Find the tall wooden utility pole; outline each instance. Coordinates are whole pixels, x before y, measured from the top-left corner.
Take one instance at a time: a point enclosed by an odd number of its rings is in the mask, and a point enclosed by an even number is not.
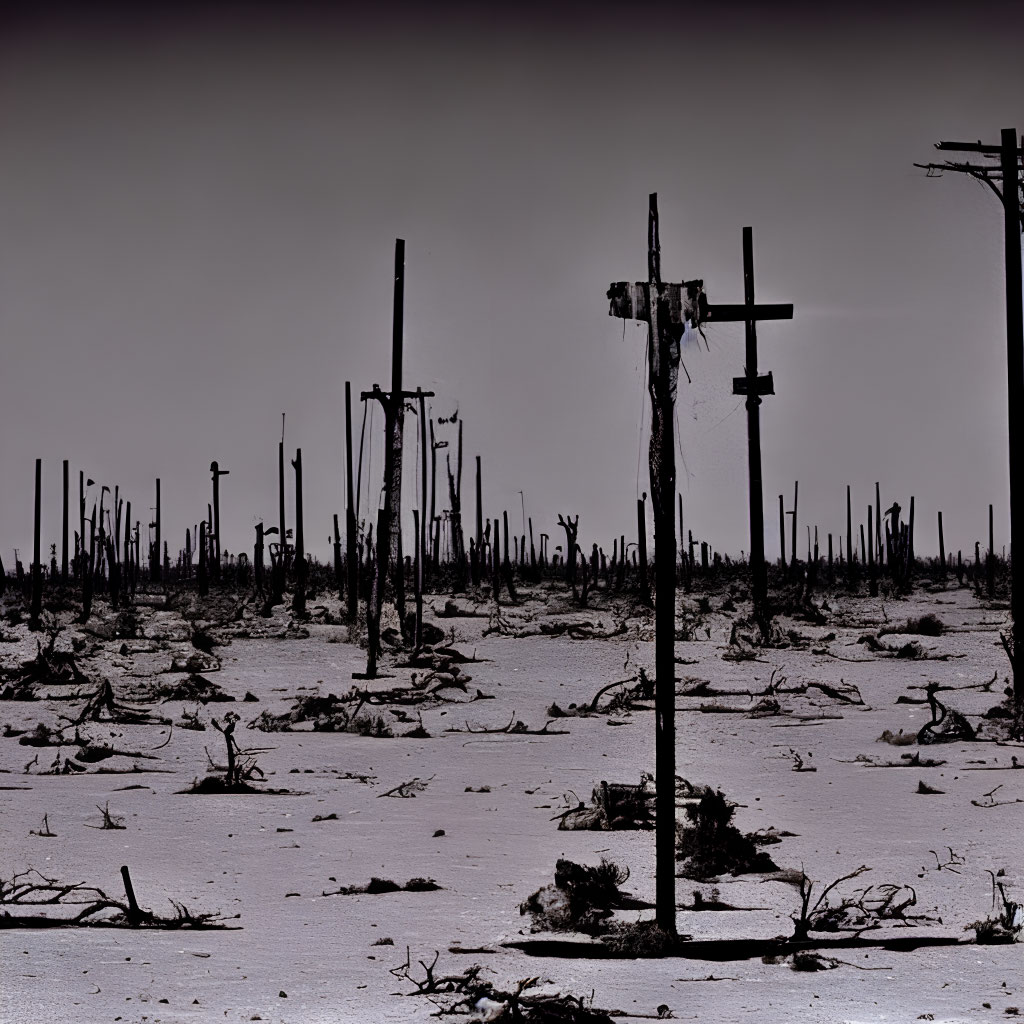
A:
[[[347,615],[350,622],[354,622],[358,615],[358,570],[355,497],[353,489],[353,448],[351,406],[351,382],[346,381],[345,388],[346,446],[346,559],[347,581]]]
[[[161,538],[161,483],[159,478],[156,478],[156,487],[155,526],[155,541],[154,556],[152,562],[152,576],[155,581],[160,581],[162,573]]]
[[[608,292],[610,315],[649,323],[648,362],[652,418],[649,458],[655,534],[655,613],[656,635],[655,670],[656,874],[656,921],[663,930],[675,935],[675,677],[674,654],[675,612],[675,443],[673,419],[682,337],[688,323],[746,321],[753,330],[753,319],[792,315],[792,307],[756,307],[753,302],[752,265],[748,289],[749,301],[739,306],[708,306],[701,280],[665,284],[661,277],[659,225],[656,193],[649,196],[648,241],[648,281],[633,284],[626,282],[613,283]],[[756,360],[748,358],[748,377],[752,365],[756,376]],[[760,557],[763,565],[763,538]],[[755,393],[762,385],[754,383]]]
[[[1003,205],[1004,219],[1008,393],[1008,420],[1010,488],[1011,634],[1004,642],[1010,656],[1015,705],[1024,708],[1024,573],[1015,573],[1017,557],[1024,561],[1024,300],[1022,296],[1021,232],[1024,227],[1024,204],[1021,192],[1023,146],[1015,129],[1002,129],[999,146],[981,143],[939,142],[935,147],[941,151],[979,155],[989,163],[947,160],[943,163],[915,164],[933,174],[951,171],[967,174],[986,183]]]
[[[667,933],[675,936],[675,676],[674,653],[675,613],[675,443],[673,417],[682,336],[688,322],[700,323],[706,312],[702,281],[664,284],[661,277],[659,223],[656,193],[649,196],[648,239],[648,281],[639,283],[613,282],[608,292],[611,316],[648,322],[648,387],[651,397],[650,476],[655,528],[655,613],[656,635],[655,672],[656,874],[656,923]]]
[[[63,509],[62,532],[62,551],[61,574],[62,583],[66,584],[68,580],[68,573],[69,569],[68,560],[69,524],[69,460],[63,460]]]
[[[756,330],[757,319],[792,319],[793,305],[756,305],[754,295],[752,227],[743,227],[744,306],[709,306],[707,323],[742,320],[745,324],[745,375],[733,379],[733,394],[746,396],[748,439],[749,515],[750,525],[750,554],[753,613],[763,635],[767,638],[770,628],[770,614],[767,595],[767,568],[764,555],[764,522],[759,413],[762,395],[774,394],[772,373],[759,375]]]
[[[29,628],[34,631],[41,630],[41,620],[42,571],[41,562],[41,493],[42,463],[41,459],[36,459],[35,464],[34,511],[33,560],[31,568],[31,603]]]
[[[419,632],[415,645],[419,648],[421,639],[422,595],[427,575],[419,566],[426,558],[427,525],[426,514],[428,493],[427,460],[427,430],[426,393],[418,387],[416,393],[417,398],[420,435],[420,454],[421,458],[420,471],[421,492],[420,497],[420,514],[418,518],[417,531],[418,546],[417,567],[419,594],[418,612]]]

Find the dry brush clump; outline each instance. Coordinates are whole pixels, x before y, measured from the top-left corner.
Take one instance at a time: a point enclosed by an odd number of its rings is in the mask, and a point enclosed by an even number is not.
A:
[[[736,807],[720,792],[705,786],[697,803],[690,803],[685,809],[686,821],[677,824],[677,859],[680,863],[680,873],[685,877],[700,880],[707,880],[726,873],[734,875],[774,871],[779,868],[759,846],[765,841],[763,837],[742,833],[732,822]]]
[[[575,931],[594,934],[604,930],[606,922],[613,912],[626,898],[620,887],[629,877],[629,871],[605,859],[596,867],[581,865],[564,858],[559,858],[556,863],[553,884],[544,886],[531,895],[520,906],[520,913],[531,917],[531,931]]]
[[[989,871],[992,881],[992,913],[985,917],[965,926],[965,930],[974,930],[977,943],[995,945],[1019,942],[1024,931],[1024,905],[1012,900],[1007,896],[1004,883],[998,880],[998,874]]]
[[[608,1012],[594,1008],[591,1001],[560,992],[545,991],[551,983],[534,977],[519,980],[513,987],[504,988],[483,978],[484,968],[477,963],[458,973],[438,974],[437,967],[440,954],[437,950],[432,961],[417,960],[422,978],[412,964],[408,946],[405,962],[388,971],[396,978],[412,985],[414,989],[408,995],[425,997],[438,1009],[432,1016],[442,1017],[465,1015],[494,1024],[613,1024],[613,1018]]]

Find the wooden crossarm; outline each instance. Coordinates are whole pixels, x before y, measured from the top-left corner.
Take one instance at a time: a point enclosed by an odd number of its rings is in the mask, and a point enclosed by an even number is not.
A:
[[[751,394],[762,395],[775,394],[774,389],[773,375],[770,371],[766,374],[755,377],[753,389],[751,387],[751,379],[745,376],[733,378],[733,395],[747,395]]]
[[[706,322],[710,324],[726,322],[740,322],[768,320],[793,319],[793,304],[757,304],[751,305],[743,304],[712,304],[707,307]]]
[[[661,298],[667,309],[668,325],[682,325],[688,322],[700,323],[703,319],[706,302],[703,293],[703,283],[700,279],[686,282],[663,284]],[[649,295],[650,285],[646,282],[614,282],[606,293],[609,300],[609,315],[620,318],[650,322],[650,304]]]

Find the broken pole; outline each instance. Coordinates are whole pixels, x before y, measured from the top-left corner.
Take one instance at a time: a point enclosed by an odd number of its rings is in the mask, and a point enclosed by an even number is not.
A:
[[[414,583],[415,587],[415,613],[414,646],[415,650],[420,650],[422,645],[423,595],[423,565],[424,539],[421,532],[420,511],[413,508],[412,513],[414,525],[415,565]]]
[[[481,466],[481,456],[476,454],[476,468],[475,481],[476,503],[476,546],[479,553],[482,549],[483,539],[484,539],[483,528],[482,495]],[[531,548],[532,546],[532,531],[531,533]]]
[[[869,596],[878,596],[878,584],[875,551],[875,524],[873,518],[874,508],[869,504],[867,508],[868,531],[867,544],[867,553],[869,577]],[[941,511],[940,514],[940,535],[941,533]]]
[[[339,521],[338,513],[333,513],[333,564],[335,576],[335,584],[342,599],[344,596],[344,584],[341,554],[341,543]]]
[[[66,584],[68,580],[69,557],[68,552],[69,528],[69,460],[63,460],[63,508],[62,531],[62,551],[61,574],[62,583]]]
[[[797,563],[797,546],[796,542],[797,534],[798,489],[798,480],[794,485],[794,502],[792,512],[792,562],[792,566],[795,570]]]
[[[128,866],[122,866],[120,869],[128,905],[128,921],[131,926],[135,927],[140,923],[141,917],[141,912],[137,902]]]
[[[208,545],[206,531],[206,523],[204,519],[199,525],[199,559],[197,573],[197,582],[198,592],[200,596],[206,596],[208,593],[208,575],[207,571],[208,551]]]
[[[784,571],[786,567],[786,549],[784,497],[780,493],[779,498],[779,514],[780,536],[780,566]]]
[[[295,550],[296,574],[295,591],[293,597],[292,608],[296,615],[304,617],[306,610],[306,597],[307,565],[304,546],[303,519],[303,489],[302,466],[302,451],[299,447],[296,451],[296,458],[292,462],[295,473]]]
[[[29,626],[30,630],[36,631],[41,628],[40,618],[41,614],[42,584],[41,549],[41,485],[42,459],[36,459],[35,464],[34,523],[33,560],[31,571],[31,606]]]
[[[990,502],[988,512],[989,538],[989,547],[987,565],[987,586],[988,596],[991,600],[995,595],[996,558],[994,548],[994,519],[993,506]]]
[[[944,541],[942,512],[941,510],[937,512],[938,524],[939,558],[942,579],[945,580],[946,570],[946,563]]]
[[[879,569],[884,565],[885,551],[885,547],[883,543],[882,528],[883,523],[881,510],[880,495],[880,487],[879,482],[876,482],[875,509],[876,537],[876,550]]]
[[[851,489],[850,485],[846,486],[847,526],[847,556],[848,560],[847,571],[848,583],[855,578],[855,563],[853,537],[852,520]]]

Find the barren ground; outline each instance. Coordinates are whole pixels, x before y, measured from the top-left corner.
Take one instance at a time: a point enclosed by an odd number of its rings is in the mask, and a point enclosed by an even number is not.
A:
[[[725,791],[745,832],[771,827],[796,833],[768,850],[777,862],[825,883],[864,864],[872,868],[857,884],[910,883],[919,896],[915,912],[942,919],[916,924],[917,933],[960,937],[962,945],[909,952],[838,952],[850,964],[820,973],[795,972],[786,962],[535,958],[500,945],[529,931],[518,904],[551,879],[558,856],[594,865],[604,856],[630,868],[629,893],[653,900],[653,831],[560,832],[552,818],[603,780],[633,783],[653,767],[653,712],[637,711],[553,721],[569,735],[467,734],[446,728],[503,727],[513,716],[535,730],[546,722],[548,705],[588,702],[601,686],[653,665],[653,622],[631,610],[625,633],[608,639],[482,634],[488,617],[434,618],[462,652],[486,660],[461,666],[492,699],[460,704],[468,694],[446,689],[451,702],[422,711],[429,739],[365,737],[346,733],[262,732],[242,728],[262,711],[285,712],[299,693],[347,691],[366,659],[343,625],[309,623],[309,637],[257,636],[284,632],[286,612],[215,628],[221,668],[203,673],[238,699],[251,690],[259,703],[210,703],[199,708],[200,721],[240,713],[239,743],[262,748],[263,788],[288,788],[293,795],[189,795],[178,792],[208,772],[206,749],[223,764],[225,743],[215,730],[191,731],[164,725],[87,724],[81,732],[127,751],[153,751],[157,760],[110,757],[101,767],[162,769],[144,774],[43,774],[58,750],[0,738],[0,878],[31,868],[64,881],[86,882],[121,898],[120,865],[129,865],[141,906],[166,913],[170,897],[195,910],[237,915],[238,930],[1,929],[0,1020],[14,1024],[183,1021],[357,1022],[426,1020],[436,1008],[388,969],[440,952],[439,972],[481,963],[501,982],[539,975],[603,1008],[652,1017],[663,1003],[677,1019],[710,1022],[998,1021],[1024,1002],[1022,945],[976,946],[965,926],[991,912],[990,870],[1005,869],[1007,892],[1020,901],[1022,802],[982,808],[971,803],[1002,783],[995,800],[1024,799],[1024,773],[1009,766],[1020,746],[959,742],[918,748],[877,742],[883,730],[914,732],[931,718],[927,704],[895,704],[928,680],[961,687],[1000,676],[992,692],[939,693],[952,708],[977,716],[999,700],[1007,665],[997,634],[1008,613],[952,585],[903,600],[853,599],[828,591],[827,625],[780,620],[811,640],[802,648],[760,650],[753,661],[724,660],[735,612],[722,612],[719,591],[694,640],[677,643],[678,676],[707,680],[716,689],[761,690],[776,668],[793,683],[856,684],[866,706],[837,703],[819,691],[780,696],[782,715],[701,713],[701,703],[751,707],[748,697],[677,698],[678,775]],[[85,636],[79,667],[92,679],[108,677],[122,700],[165,674],[173,656],[195,653],[178,612],[142,608],[142,639],[101,641],[73,626],[59,636],[57,651]],[[793,885],[750,874],[717,882],[723,901],[764,910],[709,913],[679,910],[678,930],[697,938],[789,935],[799,898]],[[902,660],[869,652],[858,637],[930,610],[949,627],[944,636],[882,638],[893,645],[917,638],[926,652],[949,660]],[[544,589],[502,613],[516,629],[569,618],[613,626],[620,620],[611,608],[572,609],[561,589]],[[21,730],[74,713],[82,701],[0,702],[0,722]],[[440,891],[342,896],[322,893],[376,877],[435,879]],[[21,625],[3,628],[0,663],[8,667],[35,654],[37,636]],[[929,768],[873,768],[863,760],[896,762],[917,750],[946,764]],[[407,683],[413,674],[388,655],[379,688]],[[412,778],[429,782],[409,799],[381,794]],[[107,802],[124,830],[92,829]],[[176,721],[193,702],[146,706]],[[711,887],[680,878],[678,902]],[[791,748],[817,771],[796,772]],[[35,836],[45,813],[55,838]],[[451,953],[449,947],[486,947],[490,952]],[[942,794],[918,794],[921,780]]]

